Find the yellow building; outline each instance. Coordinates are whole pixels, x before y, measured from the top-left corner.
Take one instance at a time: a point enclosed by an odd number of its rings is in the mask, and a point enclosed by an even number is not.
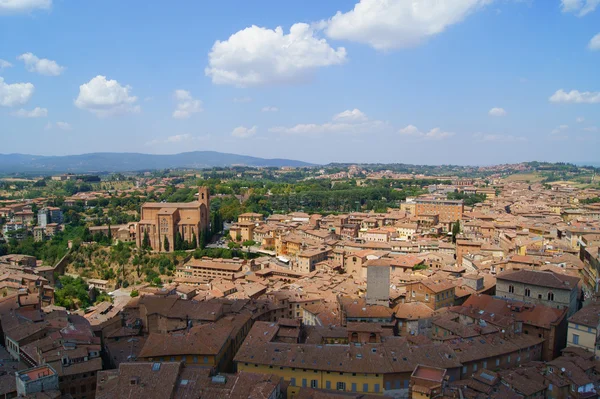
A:
[[[597,356],[600,355],[599,325],[600,323],[600,303],[593,302],[580,310],[568,319],[568,325],[567,346],[572,347],[577,347],[586,349],[593,353]]]
[[[323,345],[282,342],[279,335],[283,335],[278,324],[265,322],[256,322],[234,359],[238,371],[276,375],[289,382],[288,395],[293,398],[301,387],[333,390],[346,392],[382,394],[384,389],[384,372],[391,372],[388,356],[380,351],[386,351],[381,344],[368,345],[356,344],[327,346],[327,355],[323,356]]]

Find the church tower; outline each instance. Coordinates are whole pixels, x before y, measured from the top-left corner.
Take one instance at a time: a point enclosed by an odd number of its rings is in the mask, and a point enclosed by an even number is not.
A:
[[[198,201],[200,205],[200,227],[203,231],[209,229],[210,221],[210,206],[209,189],[205,186],[201,186],[198,190]]]

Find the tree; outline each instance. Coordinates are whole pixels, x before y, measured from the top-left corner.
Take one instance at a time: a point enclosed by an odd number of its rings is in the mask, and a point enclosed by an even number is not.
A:
[[[198,245],[197,238],[195,232],[193,232],[192,236],[192,240],[191,247],[192,249],[196,249]]]
[[[452,229],[452,242],[456,244],[456,240],[459,233],[460,235],[460,220],[458,220],[453,224]]]
[[[200,249],[204,249],[206,245],[206,235],[204,230],[203,228],[200,233],[199,245]]]
[[[112,233],[110,224],[108,224],[108,232],[107,234],[109,245],[113,244],[112,243]]]
[[[183,240],[179,231],[177,230],[175,234],[174,250],[180,250],[184,249]]]
[[[142,242],[142,248],[145,249],[151,249],[151,245],[149,235],[147,231],[144,231],[144,234]]]
[[[167,237],[165,237],[164,240],[164,250],[167,252],[169,252],[170,246],[169,241]]]
[[[130,296],[133,298],[139,296],[139,291],[134,289],[134,290],[131,291]]]

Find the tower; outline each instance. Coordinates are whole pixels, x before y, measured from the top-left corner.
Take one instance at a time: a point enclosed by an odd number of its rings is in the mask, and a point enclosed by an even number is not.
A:
[[[201,186],[198,190],[198,201],[200,205],[200,230],[206,230],[209,228],[210,220],[210,204],[209,189],[205,186]]]

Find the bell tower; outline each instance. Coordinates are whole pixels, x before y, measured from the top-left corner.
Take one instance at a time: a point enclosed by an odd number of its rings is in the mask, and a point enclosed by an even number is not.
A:
[[[210,218],[210,204],[209,191],[208,187],[204,186],[200,186],[198,190],[198,200],[200,207],[200,229],[205,230],[209,228]]]

